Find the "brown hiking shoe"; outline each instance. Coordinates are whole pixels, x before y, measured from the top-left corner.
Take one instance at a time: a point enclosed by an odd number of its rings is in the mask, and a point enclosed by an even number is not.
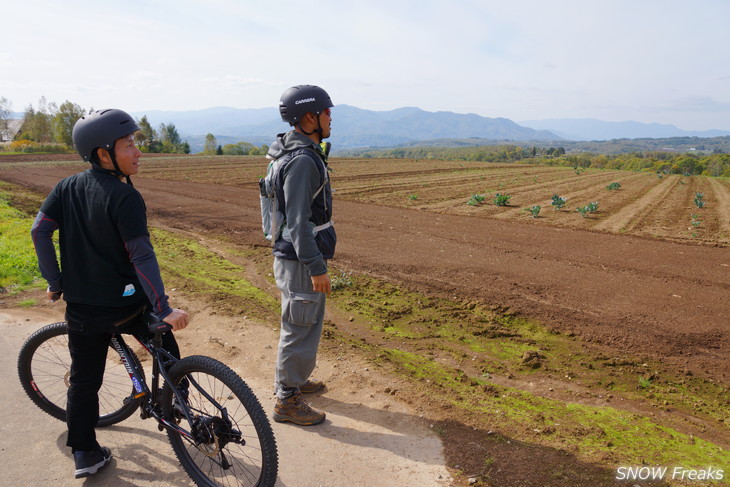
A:
[[[309,394],[317,392],[325,388],[324,382],[319,380],[309,379],[303,384],[299,386],[301,393],[305,394]]]
[[[304,400],[300,392],[282,400],[278,398],[274,410],[273,419],[277,422],[292,422],[296,424],[306,426],[319,424],[325,419],[326,415],[324,412],[318,411],[312,408]]]

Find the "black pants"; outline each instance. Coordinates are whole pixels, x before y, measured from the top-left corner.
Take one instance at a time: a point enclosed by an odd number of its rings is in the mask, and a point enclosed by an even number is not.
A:
[[[96,439],[95,428],[99,415],[99,405],[98,392],[102,384],[111,335],[120,333],[150,335],[143,317],[146,307],[138,305],[133,307],[117,308],[100,307],[67,303],[66,318],[68,325],[69,350],[71,357],[71,372],[67,400],[67,421],[68,431],[67,446],[71,447],[73,452],[93,450],[99,447]],[[179,348],[171,331],[163,335],[163,347],[176,357],[180,358]]]

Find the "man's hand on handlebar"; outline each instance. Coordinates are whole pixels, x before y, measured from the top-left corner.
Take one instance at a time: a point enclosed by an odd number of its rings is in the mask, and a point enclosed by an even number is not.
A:
[[[187,312],[183,310],[174,308],[172,312],[163,319],[163,321],[171,325],[173,330],[174,331],[178,331],[183,329],[188,326],[189,322],[189,316]]]

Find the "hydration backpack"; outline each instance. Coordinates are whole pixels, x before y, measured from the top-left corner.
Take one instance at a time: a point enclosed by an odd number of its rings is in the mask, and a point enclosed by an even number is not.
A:
[[[285,231],[285,216],[281,210],[277,196],[277,186],[281,185],[280,176],[282,169],[298,155],[307,154],[317,161],[322,161],[311,149],[303,148],[288,153],[278,159],[273,160],[267,155],[270,160],[265,177],[259,179],[262,228],[265,238],[274,244],[284,233],[284,238],[288,237]],[[325,187],[328,180],[328,174],[326,166],[322,183],[312,197],[312,202]],[[332,220],[322,225],[313,227],[314,234],[332,225]]]

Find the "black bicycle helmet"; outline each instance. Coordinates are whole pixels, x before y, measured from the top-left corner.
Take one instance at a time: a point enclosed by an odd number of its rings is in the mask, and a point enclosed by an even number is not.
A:
[[[75,147],[84,161],[90,162],[95,150],[100,147],[109,150],[113,149],[115,141],[120,138],[140,130],[135,120],[126,112],[116,109],[105,109],[96,111],[80,118],[73,127],[72,136]]]
[[[282,120],[293,126],[297,124],[306,113],[314,113],[318,115],[326,109],[334,106],[329,96],[325,90],[317,86],[311,85],[297,85],[286,90],[281,97],[279,105],[279,109]]]

